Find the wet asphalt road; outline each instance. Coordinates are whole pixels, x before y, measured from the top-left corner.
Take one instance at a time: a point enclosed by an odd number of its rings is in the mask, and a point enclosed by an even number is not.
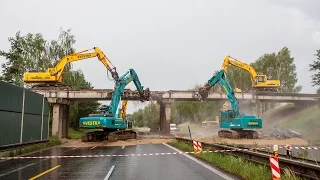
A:
[[[108,174],[110,180],[124,180],[128,179],[133,180],[172,180],[176,179],[189,180],[207,180],[237,179],[221,172],[208,164],[200,164],[184,155],[175,155],[140,156],[118,157],[104,157],[82,158],[64,158],[42,159],[20,159],[0,161],[0,180],[19,180],[32,178],[49,180],[50,179],[101,179],[99,180],[108,179]],[[79,148],[65,147],[58,147],[31,154],[25,155],[28,156],[73,155],[90,155],[113,154],[133,154],[156,153],[171,153],[177,151],[163,144],[149,144],[145,145],[140,145],[120,147],[83,147]]]

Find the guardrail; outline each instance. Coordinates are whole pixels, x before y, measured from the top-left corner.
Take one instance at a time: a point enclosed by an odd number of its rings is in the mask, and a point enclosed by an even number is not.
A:
[[[6,145],[0,146],[0,152],[6,151],[13,150],[26,147],[27,146],[35,145],[36,144],[40,144],[47,143],[50,141],[48,140],[37,140],[39,141],[35,141],[24,143],[20,143],[16,144]]]
[[[224,152],[233,156],[240,157],[241,157],[249,161],[260,164],[269,166],[270,161],[269,160],[270,154],[266,153],[249,151],[251,150],[247,149],[241,149],[233,147],[223,145],[206,143],[205,142],[201,142],[203,148],[205,148],[209,150],[232,150],[228,152]],[[286,158],[283,156],[279,156],[279,159],[280,169],[283,170],[286,168],[290,169],[298,176],[303,177],[309,179],[320,179],[320,166],[315,164],[303,162],[301,160],[295,159],[290,159]],[[175,139],[191,145],[192,147],[192,140],[188,139],[175,137]]]

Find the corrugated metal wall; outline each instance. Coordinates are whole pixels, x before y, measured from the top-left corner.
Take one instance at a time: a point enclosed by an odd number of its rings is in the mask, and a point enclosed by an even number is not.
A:
[[[49,105],[46,99],[41,95],[25,89],[20,87],[15,86],[11,84],[0,81],[0,146],[21,143],[36,141],[41,140],[47,140],[48,138],[49,111],[50,111]]]

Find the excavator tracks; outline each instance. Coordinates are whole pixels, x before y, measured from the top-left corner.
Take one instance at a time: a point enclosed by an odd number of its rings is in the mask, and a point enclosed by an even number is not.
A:
[[[81,138],[82,142],[90,142],[101,141],[105,140],[106,134],[104,131],[92,131],[94,132],[89,132],[83,133],[82,137]]]
[[[252,92],[278,92],[278,89],[276,88],[255,88],[255,90],[254,88]]]
[[[135,131],[131,130],[117,130],[119,131],[110,132],[108,135],[108,141],[110,142],[114,142],[120,140],[136,139],[137,137],[137,133]]]
[[[244,138],[251,139],[257,139],[259,138],[258,134],[259,133],[253,130],[233,130],[229,129],[231,130],[221,130],[218,132],[218,136],[221,138],[236,139]]]
[[[125,140],[123,141],[130,139],[135,139],[137,138],[137,134],[135,131],[131,130],[119,130],[117,131],[111,132],[101,131],[87,132],[83,134],[81,138],[82,142],[90,142],[103,141],[107,139],[110,142],[115,142],[119,140]]]
[[[68,90],[72,89],[72,87],[68,85],[62,84],[55,84],[47,83],[49,84],[44,83],[42,84],[37,84],[31,87],[31,89],[38,90]]]
[[[221,130],[218,132],[218,136],[221,138],[236,139],[240,138],[239,137],[239,135],[237,131],[231,130]]]

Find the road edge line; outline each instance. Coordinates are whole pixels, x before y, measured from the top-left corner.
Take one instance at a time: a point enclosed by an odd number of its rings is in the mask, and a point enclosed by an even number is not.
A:
[[[214,173],[227,180],[234,180],[233,178],[220,171],[219,170],[208,165],[193,157],[187,154],[183,154],[183,155],[192,160],[200,165],[201,165],[209,170]],[[180,150],[165,143],[162,143],[166,146],[180,153],[184,152]]]
[[[8,172],[0,174],[0,177],[6,176],[17,171],[19,171],[23,169],[27,168],[36,164],[37,163],[30,163],[32,164],[28,164],[24,166],[18,168]]]
[[[115,167],[115,165],[113,165],[104,179],[104,180],[108,180],[112,173]]]

